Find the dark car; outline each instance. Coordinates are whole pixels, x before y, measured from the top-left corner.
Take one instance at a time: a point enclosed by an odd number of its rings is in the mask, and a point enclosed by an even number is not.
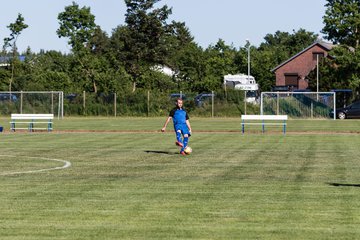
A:
[[[202,93],[198,95],[194,98],[194,99],[196,106],[200,107],[201,106],[202,106],[205,101],[208,101],[212,99],[215,95],[216,94],[208,93]]]
[[[75,101],[74,100],[77,96],[77,94],[73,93],[69,93],[71,94],[67,94],[65,97],[68,101],[69,99],[69,102]]]
[[[275,86],[272,88],[272,92],[288,92],[290,89],[290,87],[288,86]]]
[[[184,100],[186,99],[186,94],[182,93],[172,93],[174,94],[170,94],[170,99],[179,99],[180,98]]]
[[[17,100],[17,99],[16,95],[8,93],[0,93],[0,101],[7,101],[11,100],[12,102],[16,102]]]
[[[359,100],[343,108],[340,108],[336,109],[336,117],[339,119],[358,118],[360,118],[360,100]],[[330,117],[334,117],[334,112],[332,111],[331,110]]]

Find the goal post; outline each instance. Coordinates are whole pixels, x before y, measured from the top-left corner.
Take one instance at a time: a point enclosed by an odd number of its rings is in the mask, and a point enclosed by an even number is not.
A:
[[[277,115],[281,115],[285,114],[292,118],[310,119],[327,119],[331,118],[336,119],[336,113],[332,117],[330,113],[332,110],[336,110],[336,97],[335,92],[262,92],[261,95],[260,111],[262,115],[270,114]]]
[[[2,91],[0,94],[0,106],[1,110],[0,115],[8,115],[12,113],[18,113],[22,114],[33,113],[50,113],[55,115],[58,119],[62,119],[64,116],[64,104],[63,106],[64,99],[64,95],[62,91],[16,91],[6,92]]]

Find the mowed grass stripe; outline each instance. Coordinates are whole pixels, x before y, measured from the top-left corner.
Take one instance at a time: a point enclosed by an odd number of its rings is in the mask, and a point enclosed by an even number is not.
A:
[[[6,153],[40,156],[44,153],[53,157],[70,160],[73,165],[68,170],[38,174],[1,177],[0,220],[2,224],[1,239],[187,239],[357,239],[359,235],[359,189],[355,185],[360,182],[357,165],[359,138],[355,135],[302,135],[262,134],[194,133],[189,143],[194,150],[192,155],[185,157],[179,156],[178,149],[174,144],[175,136],[171,133],[102,134],[98,133],[62,134],[27,134],[25,142],[21,134],[3,135],[2,149]],[[344,184],[337,187],[331,183]],[[215,124],[222,124],[218,119]]]

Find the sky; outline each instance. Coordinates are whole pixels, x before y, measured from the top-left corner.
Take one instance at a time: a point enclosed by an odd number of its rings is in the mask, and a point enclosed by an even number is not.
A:
[[[247,40],[254,46],[258,46],[264,41],[264,37],[268,34],[273,34],[277,31],[293,33],[301,28],[314,33],[322,37],[321,31],[324,25],[322,19],[325,13],[327,0],[161,0],[154,7],[160,7],[165,4],[173,9],[168,22],[173,20],[185,23],[197,43],[204,48],[215,44],[220,39],[224,40],[226,44],[232,45],[237,49],[244,46]],[[3,39],[10,36],[10,31],[7,27],[10,23],[14,23],[20,12],[24,18],[25,22],[29,27],[23,30],[17,41],[18,52],[24,52],[29,46],[33,52],[53,50],[69,53],[71,49],[67,43],[68,38],[58,38],[56,31],[59,27],[58,14],[64,11],[65,6],[69,6],[74,1],[81,7],[90,7],[92,13],[95,17],[95,23],[110,36],[114,28],[124,24],[126,8],[124,0],[10,0],[0,0],[1,5],[0,24],[0,47],[4,43]]]

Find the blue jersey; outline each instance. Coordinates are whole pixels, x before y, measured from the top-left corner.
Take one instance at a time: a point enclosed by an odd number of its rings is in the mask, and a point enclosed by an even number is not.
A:
[[[174,126],[179,125],[186,124],[186,120],[190,119],[187,113],[184,109],[180,108],[175,108],[171,110],[169,116],[171,116],[173,119]]]
[[[169,116],[172,117],[173,121],[174,127],[175,132],[180,132],[183,134],[188,134],[190,137],[190,133],[187,125],[185,121],[189,119],[189,117],[187,113],[184,109],[175,107],[177,108],[172,109],[170,112]]]

